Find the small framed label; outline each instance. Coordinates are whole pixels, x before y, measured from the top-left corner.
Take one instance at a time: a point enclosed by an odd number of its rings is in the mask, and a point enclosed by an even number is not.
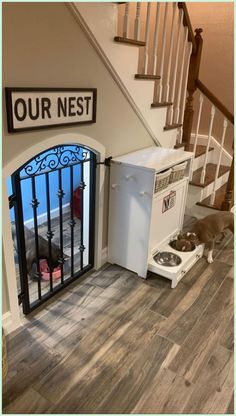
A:
[[[169,195],[168,195],[163,198],[162,213],[163,213],[172,208],[175,206],[176,196],[176,191],[171,191]]]
[[[6,88],[6,102],[7,112],[8,130],[10,133],[15,132],[42,129],[54,127],[93,123],[96,123],[96,106],[97,90],[93,88],[66,89],[56,88],[51,89],[47,88]]]

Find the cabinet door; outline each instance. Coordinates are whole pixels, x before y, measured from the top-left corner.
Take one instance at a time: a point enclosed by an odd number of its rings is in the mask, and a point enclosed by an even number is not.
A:
[[[176,182],[171,185],[165,190],[158,193],[154,196],[152,211],[151,224],[151,228],[149,246],[149,251],[151,252],[155,251],[156,247],[169,238],[173,234],[178,232],[182,227],[185,205],[185,199],[187,187],[187,180],[185,179],[180,182]]]
[[[140,169],[136,167],[122,166],[115,164],[111,166],[110,187],[109,220],[109,228],[108,249],[109,261],[120,265],[137,273],[142,277],[146,276],[148,256],[148,249],[150,225],[155,171]]]

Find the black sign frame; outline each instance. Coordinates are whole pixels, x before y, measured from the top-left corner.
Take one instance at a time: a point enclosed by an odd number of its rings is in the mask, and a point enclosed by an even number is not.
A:
[[[5,90],[6,101],[7,119],[8,133],[14,133],[27,131],[40,130],[44,129],[60,127],[78,125],[89,124],[96,123],[97,98],[97,89],[95,88],[40,88],[42,87],[36,88],[10,87],[6,87]],[[14,128],[13,122],[12,99],[12,93],[17,92],[43,92],[41,91],[48,92],[92,92],[93,96],[92,111],[92,118],[91,120],[71,122],[50,124],[46,124],[42,126],[34,126],[30,127]]]

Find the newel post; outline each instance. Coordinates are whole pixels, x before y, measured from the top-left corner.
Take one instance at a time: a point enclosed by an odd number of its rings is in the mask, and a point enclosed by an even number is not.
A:
[[[196,51],[191,53],[190,61],[188,79],[187,87],[188,95],[185,108],[183,126],[183,136],[182,143],[185,144],[185,150],[189,150],[190,141],[191,137],[194,111],[193,108],[193,95],[196,89],[196,81],[198,78],[200,66],[201,57],[203,40],[201,34],[203,30],[199,28],[195,30]]]
[[[233,199],[234,181],[234,156],[233,158],[228,179],[227,186],[225,196],[221,206],[221,210],[224,211],[230,211],[233,205]]]

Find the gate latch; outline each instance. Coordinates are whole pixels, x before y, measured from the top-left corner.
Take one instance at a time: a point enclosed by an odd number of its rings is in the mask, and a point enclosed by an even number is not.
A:
[[[96,162],[96,165],[101,165],[102,164],[106,166],[110,166],[110,161],[111,163],[112,156],[105,158],[104,162]]]

